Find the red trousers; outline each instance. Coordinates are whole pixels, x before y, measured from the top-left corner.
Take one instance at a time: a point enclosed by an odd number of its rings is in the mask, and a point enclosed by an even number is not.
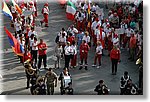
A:
[[[77,59],[77,55],[78,54],[74,55],[73,59],[71,59],[71,66],[76,66]]]
[[[98,58],[98,62],[100,66],[101,64],[101,54],[96,54],[94,60],[94,65],[96,65],[97,61]]]
[[[80,53],[80,60],[84,59],[87,60],[88,54],[89,53],[87,53],[83,52],[85,53]]]
[[[48,14],[43,14],[44,17],[43,22],[45,22],[45,26],[48,26]]]
[[[79,31],[82,27],[82,22],[78,21],[77,22],[77,28]]]
[[[97,43],[97,39],[95,34],[93,34],[93,42],[95,46]]]

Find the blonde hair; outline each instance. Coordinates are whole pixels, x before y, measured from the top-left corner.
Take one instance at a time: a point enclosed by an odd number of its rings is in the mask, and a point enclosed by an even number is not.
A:
[[[86,33],[84,34],[89,35],[89,32],[87,31],[84,32]]]
[[[101,41],[97,41],[97,45],[101,45]]]

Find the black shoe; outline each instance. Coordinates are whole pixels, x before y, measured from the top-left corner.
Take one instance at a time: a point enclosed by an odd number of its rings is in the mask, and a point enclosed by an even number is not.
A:
[[[88,66],[85,66],[85,70],[88,70],[87,67]]]
[[[78,69],[81,70],[83,68],[81,67]]]
[[[26,87],[27,90],[29,87]]]
[[[86,67],[85,70],[88,70]]]
[[[45,27],[50,27],[47,25],[45,25]]]
[[[127,59],[130,60],[132,58],[130,57]]]

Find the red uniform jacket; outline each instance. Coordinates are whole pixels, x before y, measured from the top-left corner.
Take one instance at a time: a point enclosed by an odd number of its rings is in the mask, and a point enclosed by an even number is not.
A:
[[[116,59],[120,60],[120,51],[116,49],[112,49],[110,55],[111,60],[112,59]]]
[[[83,59],[83,58],[87,59],[89,49],[90,49],[89,45],[86,43],[82,44],[80,46],[80,58]]]
[[[74,39],[75,41],[75,37],[71,36],[72,37],[68,37],[67,40],[68,41],[69,41],[71,45]]]
[[[44,42],[41,44],[42,43],[38,44],[38,48],[39,50],[38,51],[39,55],[46,55],[46,49],[44,50],[40,50],[40,49],[47,48],[46,42],[45,44]]]
[[[24,54],[24,57],[23,62],[28,61],[26,60],[30,60],[31,62],[32,58],[31,53],[27,52],[29,53]]]

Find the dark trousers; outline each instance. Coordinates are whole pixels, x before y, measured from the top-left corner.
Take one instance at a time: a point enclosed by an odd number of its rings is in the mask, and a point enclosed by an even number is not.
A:
[[[47,82],[47,94],[49,95],[53,95],[54,93],[54,83],[48,84]]]
[[[69,65],[71,57],[70,55],[65,55],[65,67],[68,68],[69,68]]]
[[[36,87],[36,85],[32,85],[30,89],[31,94],[34,95],[35,94],[34,91]]]
[[[117,71],[118,59],[112,59],[112,73],[116,72],[114,73],[118,72]]]
[[[31,87],[30,86],[30,82],[31,76],[29,74],[28,75],[26,71],[27,83],[27,88]]]
[[[87,58],[83,59],[82,57],[81,62],[81,64],[79,69],[80,71],[83,67],[83,60],[85,63],[85,70],[87,70]]]
[[[83,66],[83,61],[85,61],[85,65],[87,65],[87,59],[81,59],[81,63]]]
[[[42,61],[43,59],[44,68],[48,67],[47,66],[47,55],[39,55],[38,67],[40,70],[41,67]]]
[[[120,95],[124,95],[125,89],[126,88],[120,88]]]
[[[34,68],[36,66],[37,62],[37,52],[39,51],[35,50],[32,50],[32,59],[34,62]]]
[[[131,60],[134,60],[135,48],[130,48],[130,56]]]

